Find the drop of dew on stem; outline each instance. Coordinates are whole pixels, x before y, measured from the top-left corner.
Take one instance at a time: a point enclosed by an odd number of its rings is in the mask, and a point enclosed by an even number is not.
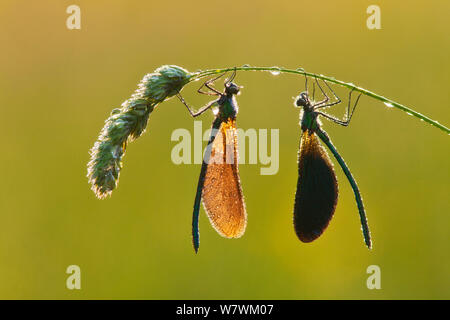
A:
[[[250,64],[246,64],[242,65],[243,68],[247,68],[251,67]]]
[[[270,71],[271,74],[275,76],[279,75],[280,73],[279,67],[272,67],[273,70]]]
[[[391,103],[387,102],[384,102],[384,103],[387,107],[392,108],[394,107]]]

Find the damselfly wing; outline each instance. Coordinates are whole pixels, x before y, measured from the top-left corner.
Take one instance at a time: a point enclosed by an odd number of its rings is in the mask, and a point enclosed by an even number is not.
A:
[[[299,239],[304,242],[310,242],[318,238],[327,227],[334,213],[337,204],[338,196],[338,186],[332,163],[325,149],[321,146],[317,136],[313,133],[305,130],[302,135],[300,145],[298,164],[298,178],[294,209],[294,228]]]

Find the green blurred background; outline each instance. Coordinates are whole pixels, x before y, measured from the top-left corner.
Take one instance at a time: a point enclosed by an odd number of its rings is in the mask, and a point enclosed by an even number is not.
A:
[[[323,125],[354,174],[363,195],[374,242],[372,252],[364,247],[354,195],[340,168],[335,167],[341,187],[338,208],[328,229],[319,240],[307,245],[298,241],[292,227],[293,200],[296,186],[299,110],[293,107],[292,99],[304,86],[302,77],[241,71],[235,81],[245,87],[238,98],[240,107],[239,128],[280,129],[280,171],[274,176],[259,176],[260,165],[241,165],[240,170],[249,218],[246,233],[240,240],[223,239],[213,230],[202,209],[200,221],[201,247],[197,256],[191,246],[191,215],[200,165],[175,165],[170,161],[172,131],[177,128],[193,129],[193,122],[182,105],[174,99],[162,104],[151,114],[147,132],[127,149],[119,187],[108,200],[97,200],[86,180],[87,155],[110,111],[128,98],[142,77],[162,64],[176,64],[191,70],[244,65],[298,67],[352,82],[410,107],[450,126],[449,2],[437,0],[407,2],[375,1],[381,7],[382,30],[368,30],[366,9],[373,1],[161,1],[31,1],[5,0],[0,3],[1,68],[0,77],[2,155],[0,191],[0,298],[79,299],[131,298],[136,299],[446,299],[450,298],[449,137],[444,132],[368,97],[363,97],[350,126],[346,129],[328,122]],[[65,269],[73,263],[81,267],[82,290],[67,290]],[[66,29],[66,7],[75,3],[81,7],[82,30]],[[373,263],[381,268],[381,290],[366,289],[366,268]],[[198,107],[210,100],[195,93],[199,82],[184,88],[185,98]],[[201,117],[205,129],[211,125],[211,112]],[[332,110],[336,116],[343,116],[344,106]],[[337,89],[343,99],[348,91]]]

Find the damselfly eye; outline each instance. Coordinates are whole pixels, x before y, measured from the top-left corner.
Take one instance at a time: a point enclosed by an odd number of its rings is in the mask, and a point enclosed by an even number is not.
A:
[[[240,87],[234,83],[232,81],[231,83],[227,83],[226,86],[226,93],[231,94],[238,94],[240,89]]]
[[[297,107],[298,106],[306,107],[309,103],[308,96],[306,92],[302,92],[302,94],[301,92],[297,98],[296,103]]]

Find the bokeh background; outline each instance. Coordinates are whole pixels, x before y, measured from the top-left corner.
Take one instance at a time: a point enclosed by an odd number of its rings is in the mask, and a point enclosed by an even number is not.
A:
[[[0,4],[0,89],[1,148],[0,211],[0,299],[52,299],[395,299],[450,299],[450,264],[449,136],[440,130],[368,97],[363,97],[350,125],[347,129],[327,122],[324,126],[354,174],[363,195],[374,242],[372,252],[364,246],[355,202],[351,189],[340,168],[335,166],[341,188],[336,214],[324,235],[312,244],[299,243],[292,228],[293,202],[296,184],[299,110],[292,107],[293,98],[305,85],[301,77],[251,72],[240,72],[235,81],[245,87],[239,97],[240,110],[238,124],[241,128],[280,129],[280,170],[275,176],[260,176],[260,165],[241,165],[240,170],[249,218],[246,234],[239,240],[222,239],[211,227],[202,209],[200,222],[201,248],[196,256],[191,245],[191,215],[200,165],[174,165],[171,161],[171,132],[178,127],[193,130],[193,122],[182,105],[173,99],[160,105],[151,115],[147,132],[127,149],[119,187],[108,200],[97,200],[85,178],[88,153],[111,110],[129,97],[142,77],[163,64],[176,64],[191,70],[244,65],[298,67],[358,84],[450,125],[449,63],[450,29],[447,15],[450,3],[439,0],[405,2],[380,0],[382,30],[368,30],[366,9],[373,1],[183,1],[34,1],[3,0]],[[67,290],[65,269],[73,263],[81,267],[82,290]],[[67,7],[73,3],[81,6],[82,30],[66,29]],[[373,263],[381,268],[381,290],[366,289],[366,268]],[[198,81],[182,91],[190,103],[201,107],[209,98],[196,94]],[[213,117],[210,113],[201,117],[205,129],[209,127]],[[335,116],[343,116],[344,106],[333,109]],[[348,91],[335,88],[344,99]]]

